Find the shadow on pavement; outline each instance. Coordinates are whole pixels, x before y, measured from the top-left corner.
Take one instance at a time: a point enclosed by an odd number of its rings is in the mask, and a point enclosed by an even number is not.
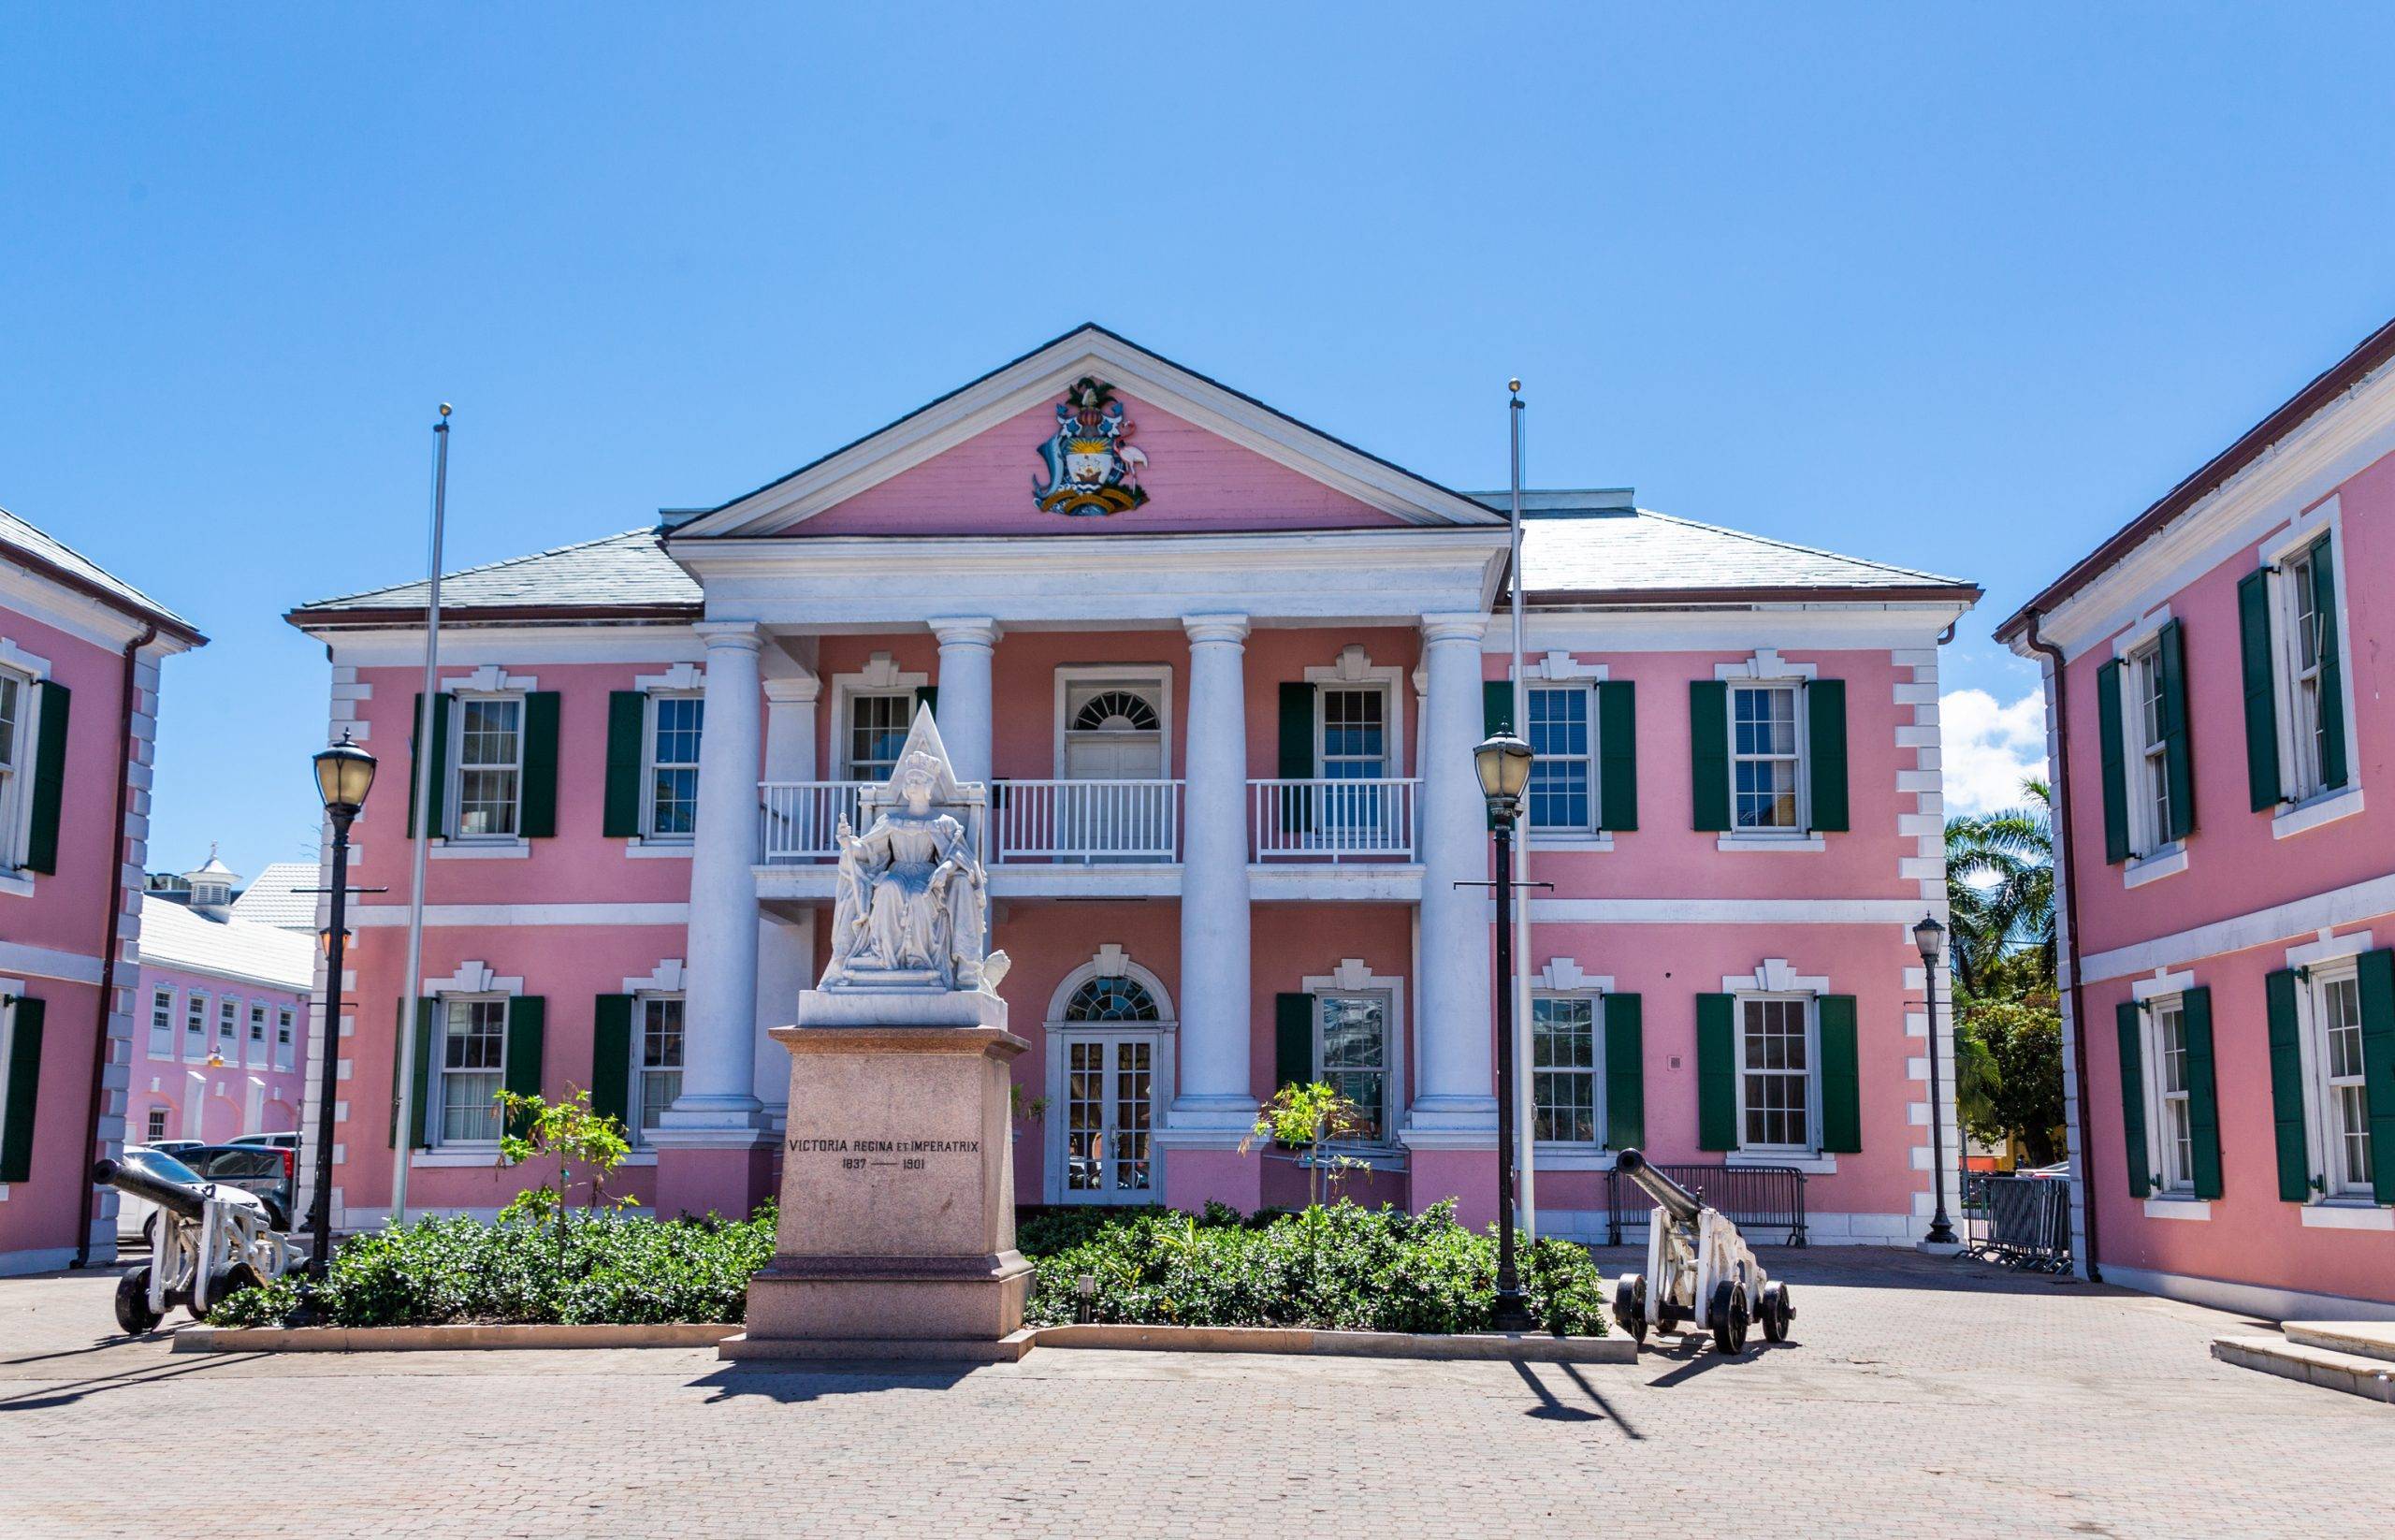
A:
[[[905,1361],[812,1361],[730,1363],[692,1382],[710,1389],[709,1403],[747,1397],[761,1397],[783,1403],[805,1403],[834,1396],[876,1393],[895,1389],[949,1390],[985,1364],[942,1364]]]
[[[200,1361],[154,1363],[123,1373],[57,1385],[45,1385],[39,1391],[12,1396],[0,1396],[0,1416],[67,1405],[91,1396],[151,1385],[242,1362],[254,1361],[267,1354],[214,1354]]]
[[[1511,1366],[1539,1400],[1539,1405],[1527,1409],[1524,1416],[1543,1420],[1591,1423],[1611,1421],[1628,1439],[1640,1440],[1644,1436],[1623,1417],[1589,1379],[1579,1365],[1566,1362],[1558,1366],[1592,1405],[1587,1408],[1566,1404],[1528,1363],[1516,1359]]]

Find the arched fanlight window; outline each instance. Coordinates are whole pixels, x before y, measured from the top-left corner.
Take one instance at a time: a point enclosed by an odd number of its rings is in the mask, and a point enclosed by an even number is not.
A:
[[[1067,1004],[1064,1018],[1069,1022],[1152,1022],[1159,1020],[1159,1011],[1150,992],[1139,981],[1127,977],[1094,978],[1081,985]]]
[[[1075,732],[1154,732],[1160,727],[1157,713],[1148,700],[1134,691],[1118,690],[1105,691],[1091,698],[1080,709],[1072,721]]]

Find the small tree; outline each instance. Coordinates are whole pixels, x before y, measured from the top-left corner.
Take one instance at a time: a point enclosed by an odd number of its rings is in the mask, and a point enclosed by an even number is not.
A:
[[[589,1184],[588,1209],[627,1204],[629,1198],[608,1201],[603,1192],[604,1182],[631,1153],[622,1125],[615,1117],[593,1112],[588,1090],[576,1090],[572,1097],[552,1103],[538,1096],[523,1096],[502,1090],[497,1093],[504,1126],[501,1145],[501,1164],[511,1168],[539,1160],[556,1161],[557,1185],[543,1184],[519,1193],[501,1212],[501,1218],[562,1221],[570,1199],[575,1167],[581,1167]]]
[[[1328,1146],[1335,1140],[1353,1139],[1370,1127],[1359,1107],[1328,1082],[1318,1082],[1304,1085],[1286,1083],[1261,1108],[1253,1130],[1238,1146],[1246,1155],[1260,1139],[1284,1147],[1305,1150],[1302,1161],[1308,1170],[1309,1207],[1318,1207],[1327,1176],[1335,1197],[1337,1184],[1348,1171],[1363,1169],[1366,1163],[1347,1155],[1328,1153]]]
[[[2024,999],[1965,999],[1957,1015],[1957,1048],[1965,1077],[1958,1111],[1973,1135],[1991,1144],[2017,1142],[2027,1164],[2042,1167],[2061,1157],[2062,1148],[2056,1134],[2065,1119],[2062,1043],[2058,1010],[2052,995]],[[1985,1061],[1994,1071],[1979,1088],[1969,1084],[1969,1069],[1974,1058]]]

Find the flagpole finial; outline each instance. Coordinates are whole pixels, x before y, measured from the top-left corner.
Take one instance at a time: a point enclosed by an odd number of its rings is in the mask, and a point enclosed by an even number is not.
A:
[[[1521,389],[1521,382],[1517,377],[1508,380],[1507,386],[1510,393],[1518,395]]]
[[[444,419],[450,416],[453,409],[451,404],[445,401],[439,404],[438,408],[439,414]]]

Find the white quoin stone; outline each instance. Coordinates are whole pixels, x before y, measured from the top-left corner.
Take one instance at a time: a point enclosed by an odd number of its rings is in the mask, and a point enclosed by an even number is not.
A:
[[[750,1130],[761,1105],[754,1093],[758,942],[754,862],[756,785],[761,768],[763,707],[761,671],[762,632],[751,622],[702,622],[695,628],[705,643],[705,729],[701,744],[698,812],[692,851],[682,1092],[664,1120],[668,1130]]]
[[[1491,947],[1487,891],[1456,884],[1488,879],[1489,864],[1486,809],[1472,754],[1483,735],[1481,641],[1489,620],[1480,614],[1427,615],[1421,622],[1428,678],[1419,812],[1422,875],[1418,1038],[1422,1059],[1418,1091],[1402,1136],[1412,1146],[1492,1146],[1496,1136],[1491,1039]]]
[[[1257,1107],[1250,1088],[1251,940],[1247,873],[1244,646],[1249,628],[1245,615],[1202,615],[1183,618],[1190,647],[1188,720],[1185,754],[1185,839],[1181,911],[1181,1082],[1168,1122],[1179,1141],[1235,1141],[1252,1127]]]
[[[957,780],[969,783],[989,781],[993,763],[993,655],[999,630],[995,620],[985,617],[936,618],[929,622],[939,646],[938,696],[936,716]]]

